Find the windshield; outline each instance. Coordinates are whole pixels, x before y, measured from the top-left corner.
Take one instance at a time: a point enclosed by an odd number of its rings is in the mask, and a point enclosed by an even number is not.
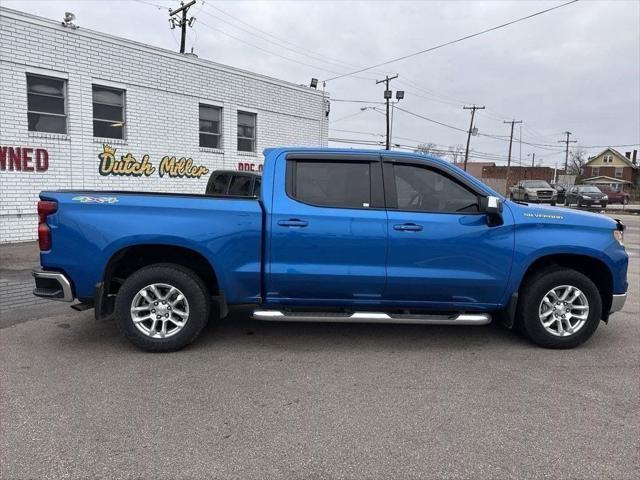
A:
[[[593,186],[580,186],[579,188],[578,186],[578,191],[582,192],[593,193],[601,193],[601,192],[597,187]]]
[[[528,181],[524,182],[524,186],[530,188],[551,188],[549,184],[545,181],[539,180],[534,180],[532,181]]]

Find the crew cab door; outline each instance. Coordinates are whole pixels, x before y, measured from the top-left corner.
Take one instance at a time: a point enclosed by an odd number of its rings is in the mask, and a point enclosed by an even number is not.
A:
[[[349,303],[379,301],[383,293],[385,282],[385,265],[387,242],[387,218],[384,205],[380,156],[333,155],[289,154],[287,158],[279,157],[276,162],[273,189],[273,201],[269,221],[268,263],[265,290],[268,301],[291,304],[308,304],[338,303],[342,300]]]
[[[403,305],[439,309],[487,308],[501,301],[510,273],[514,244],[513,222],[509,211],[505,208],[503,225],[489,227],[486,214],[479,212],[479,192],[454,171],[445,171],[435,164],[429,165],[422,161],[405,160],[384,161],[384,180],[387,203],[389,240],[385,300]]]

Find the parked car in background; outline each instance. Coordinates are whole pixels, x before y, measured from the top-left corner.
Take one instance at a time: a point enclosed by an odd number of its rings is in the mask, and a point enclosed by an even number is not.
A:
[[[557,200],[556,198],[557,203],[564,203],[566,196],[566,192],[568,187],[566,185],[555,183],[551,183],[550,185],[556,190],[557,196]]]
[[[543,180],[522,180],[510,189],[510,198],[513,200],[518,200],[530,203],[550,203],[551,205],[555,205],[557,200],[557,192],[549,183]]]
[[[608,196],[608,203],[619,203],[625,205],[629,204],[630,198],[630,194],[626,192],[616,190],[609,186],[601,186],[597,188],[599,188],[602,192]]]
[[[593,206],[598,205],[603,208],[607,206],[608,202],[608,196],[601,191],[598,187],[591,185],[575,185],[567,192],[564,204],[568,206],[576,203],[578,207],[585,206]]]
[[[259,196],[261,183],[261,175],[257,173],[228,170],[215,170],[211,175],[208,181],[206,189],[206,195],[225,196],[255,197]]]

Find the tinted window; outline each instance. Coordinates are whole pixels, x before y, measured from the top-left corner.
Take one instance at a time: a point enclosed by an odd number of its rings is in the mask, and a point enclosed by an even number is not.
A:
[[[209,183],[207,190],[207,194],[226,194],[226,192],[229,181],[231,175],[228,173],[222,173],[214,176]]]
[[[293,196],[303,202],[316,205],[351,208],[368,208],[371,202],[370,183],[370,164],[366,162],[349,163],[344,162],[303,161],[295,163],[295,177],[293,183]]]
[[[229,190],[229,195],[245,196],[249,196],[251,193],[251,186],[252,178],[247,176],[233,176]]]
[[[256,177],[254,184],[253,190],[253,194],[254,196],[258,196],[260,195],[261,179],[257,178]]]
[[[398,209],[429,212],[478,212],[478,202],[476,194],[472,192],[454,180],[434,170],[408,165],[394,165],[395,181],[397,196]]]

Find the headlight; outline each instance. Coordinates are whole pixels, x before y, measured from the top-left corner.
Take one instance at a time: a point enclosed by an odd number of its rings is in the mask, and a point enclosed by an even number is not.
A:
[[[623,238],[624,236],[623,231],[618,230],[614,230],[613,233],[614,238],[623,248],[624,246]]]
[[[608,200],[608,195],[604,195],[602,198],[602,200]]]
[[[590,197],[589,196],[583,195],[582,198],[586,200],[590,200]]]

